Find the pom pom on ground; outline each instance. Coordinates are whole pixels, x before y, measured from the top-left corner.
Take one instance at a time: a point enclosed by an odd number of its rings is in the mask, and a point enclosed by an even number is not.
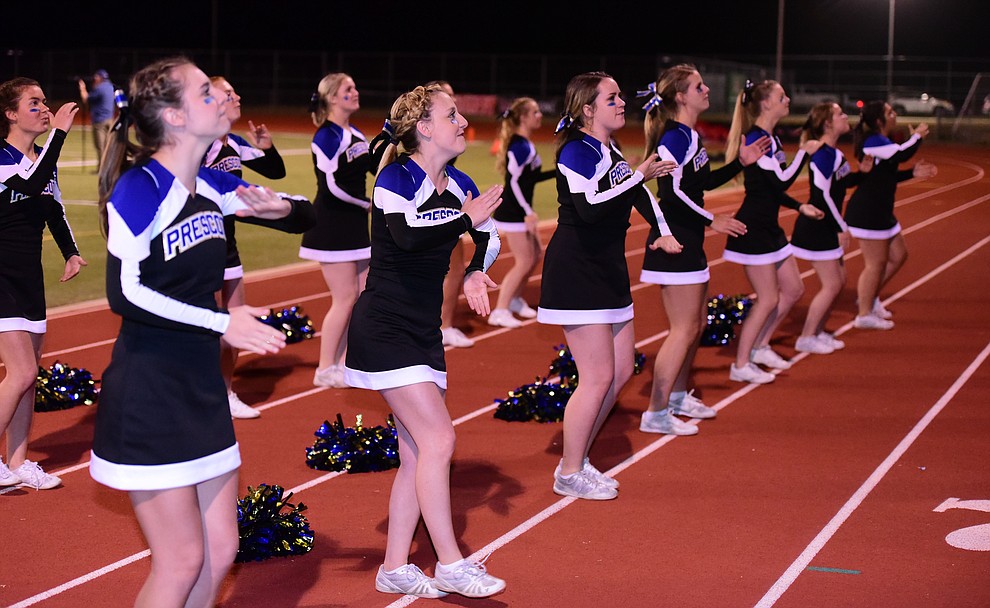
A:
[[[283,498],[283,488],[277,485],[260,484],[257,488],[248,487],[248,494],[237,502],[238,525],[240,542],[235,562],[263,561],[272,557],[282,557],[305,554],[313,548],[314,534],[310,528],[307,518],[301,514],[307,507],[302,503],[295,505],[289,503],[292,493]]]
[[[313,337],[316,331],[312,322],[307,315],[303,313],[301,307],[293,306],[277,311],[271,308],[269,313],[258,317],[262,322],[280,331],[285,335],[287,344],[297,343]]]
[[[99,381],[94,379],[89,371],[81,368],[73,368],[57,361],[47,370],[39,367],[36,383],[35,402],[34,408],[36,412],[44,412],[68,409],[80,405],[91,405],[97,400],[99,391],[97,385]]]
[[[707,325],[702,332],[700,344],[704,346],[723,346],[729,344],[735,337],[736,326],[742,323],[752,304],[752,300],[744,295],[726,296],[720,294],[708,300],[707,309]]]
[[[356,427],[344,427],[341,415],[339,413],[334,422],[325,421],[315,433],[317,439],[312,447],[306,448],[306,463],[310,468],[329,471],[345,471],[349,473],[374,472],[397,468],[399,464],[397,433],[393,417],[389,415],[386,426],[364,427],[361,414],[356,416]]]

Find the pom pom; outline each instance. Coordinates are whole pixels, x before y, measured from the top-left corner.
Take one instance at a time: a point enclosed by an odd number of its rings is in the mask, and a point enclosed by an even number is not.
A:
[[[312,447],[306,448],[306,464],[312,469],[332,471],[345,471],[349,473],[384,471],[399,466],[397,433],[393,417],[389,415],[386,426],[364,427],[361,415],[357,415],[355,428],[344,427],[341,415],[337,414],[335,422],[325,421],[315,433],[317,439]]]
[[[283,488],[277,485],[260,484],[256,489],[249,487],[247,496],[237,501],[238,525],[240,542],[235,562],[261,561],[274,557],[282,557],[305,554],[313,548],[314,536],[306,517],[301,514],[307,508],[303,503],[293,505],[287,501],[292,497],[291,493],[283,498]]]
[[[708,301],[707,325],[701,336],[701,346],[707,346],[726,345],[735,338],[735,327],[742,323],[752,304],[752,300],[742,294],[727,297],[720,294]]]
[[[293,306],[276,312],[274,309],[258,318],[264,323],[280,331],[285,335],[287,344],[296,343],[314,337],[315,329],[309,317],[303,313],[301,307]]]
[[[634,375],[640,374],[643,370],[646,362],[646,358],[645,354],[635,351],[634,358]]]
[[[35,402],[34,408],[36,412],[43,412],[67,409],[80,405],[91,405],[96,401],[99,391],[97,387],[99,380],[94,380],[91,373],[84,369],[71,367],[57,361],[47,370],[39,367],[36,383]]]

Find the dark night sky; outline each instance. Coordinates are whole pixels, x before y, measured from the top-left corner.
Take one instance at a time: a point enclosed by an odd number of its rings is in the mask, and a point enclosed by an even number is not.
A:
[[[661,53],[732,57],[776,54],[777,1],[769,0],[722,2],[641,3],[600,1],[591,9],[575,2],[439,2],[379,0],[300,2],[294,0],[255,2],[224,0],[175,0],[167,3],[145,2],[139,12],[132,3],[96,1],[70,5],[56,2],[35,31],[10,25],[4,28],[3,47],[26,48],[146,47],[151,48],[210,49],[212,40],[211,2],[219,6],[218,48],[307,49],[343,51],[416,49],[431,52],[609,53]],[[886,54],[888,0],[788,0],[785,10],[784,54]],[[894,54],[943,57],[990,57],[990,3],[980,0],[897,0]],[[134,25],[141,18],[151,25]],[[93,24],[98,15],[103,27]]]

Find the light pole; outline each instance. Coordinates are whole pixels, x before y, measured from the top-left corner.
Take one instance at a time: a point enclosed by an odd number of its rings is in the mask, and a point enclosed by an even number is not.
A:
[[[775,79],[778,83],[782,81],[782,58],[783,40],[784,18],[784,0],[779,0],[778,7],[778,18],[777,39],[776,54],[775,75]]]
[[[895,17],[895,0],[889,0],[888,35],[887,62],[886,87],[888,96],[892,94],[893,62],[894,29]]]

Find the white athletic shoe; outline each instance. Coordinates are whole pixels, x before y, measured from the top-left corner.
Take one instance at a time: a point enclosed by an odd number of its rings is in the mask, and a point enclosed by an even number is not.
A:
[[[772,350],[769,344],[761,347],[752,349],[750,359],[753,363],[760,364],[776,369],[785,370],[791,368],[791,363]]]
[[[375,586],[377,591],[385,593],[393,593],[409,595],[424,598],[437,598],[447,596],[446,592],[440,590],[436,587],[434,579],[427,576],[414,564],[406,564],[388,573],[383,565],[379,567],[376,577]]]
[[[509,309],[511,312],[524,319],[531,319],[536,318],[537,314],[536,310],[529,306],[527,302],[520,297],[515,297],[510,300]]]
[[[438,562],[435,569],[434,582],[437,589],[450,593],[456,593],[466,597],[477,598],[489,597],[504,590],[506,586],[505,581],[487,573],[485,566],[479,562],[468,562],[465,558],[452,564],[445,566]]]
[[[802,352],[813,354],[829,354],[835,351],[830,343],[816,336],[800,336],[795,343],[795,350]]]
[[[883,319],[871,313],[863,316],[856,315],[854,322],[854,327],[861,329],[865,329],[888,330],[894,328],[894,322],[886,319]]]
[[[441,328],[442,336],[442,344],[445,346],[452,346],[458,348],[466,348],[474,346],[475,342],[467,337],[462,331],[454,327]]]
[[[11,471],[4,462],[0,458],[0,487],[16,486],[21,483],[20,478]]]
[[[665,408],[657,412],[644,411],[641,417],[640,431],[642,432],[688,436],[698,434],[698,426],[684,422],[672,415],[669,408]]]
[[[228,401],[231,417],[235,419],[251,419],[260,417],[261,413],[257,410],[249,406],[239,399],[238,395],[233,392],[228,392]]]
[[[620,484],[617,480],[604,474],[593,465],[591,464],[587,456],[584,460],[582,471],[597,478],[600,484],[604,485],[611,488],[618,488]]]
[[[730,381],[747,382],[755,384],[766,384],[774,381],[775,377],[774,374],[765,371],[751,362],[741,368],[737,368],[734,364],[730,364]]]
[[[873,315],[878,317],[882,319],[888,320],[892,319],[893,315],[890,311],[886,309],[879,298],[875,298],[871,312]]]
[[[693,395],[694,389],[686,394],[682,400],[679,401],[669,400],[668,407],[674,415],[678,415],[698,419],[710,419],[716,417],[716,411],[712,408],[707,406],[699,399]]]
[[[840,350],[845,348],[845,343],[837,338],[832,334],[828,332],[823,331],[816,336],[821,341],[822,341],[829,345],[835,350]]]
[[[55,488],[61,484],[61,479],[53,475],[44,472],[38,463],[26,459],[23,464],[10,472],[20,480],[23,485],[31,487],[37,490],[45,490]]]
[[[600,481],[598,477],[583,469],[573,474],[565,476],[560,474],[560,464],[554,470],[554,478],[553,491],[559,495],[591,500],[608,500],[616,498],[618,493],[616,488],[607,486]]]
[[[522,326],[522,322],[515,318],[508,309],[501,308],[492,310],[488,318],[488,324],[492,326],[499,326],[514,329]]]

